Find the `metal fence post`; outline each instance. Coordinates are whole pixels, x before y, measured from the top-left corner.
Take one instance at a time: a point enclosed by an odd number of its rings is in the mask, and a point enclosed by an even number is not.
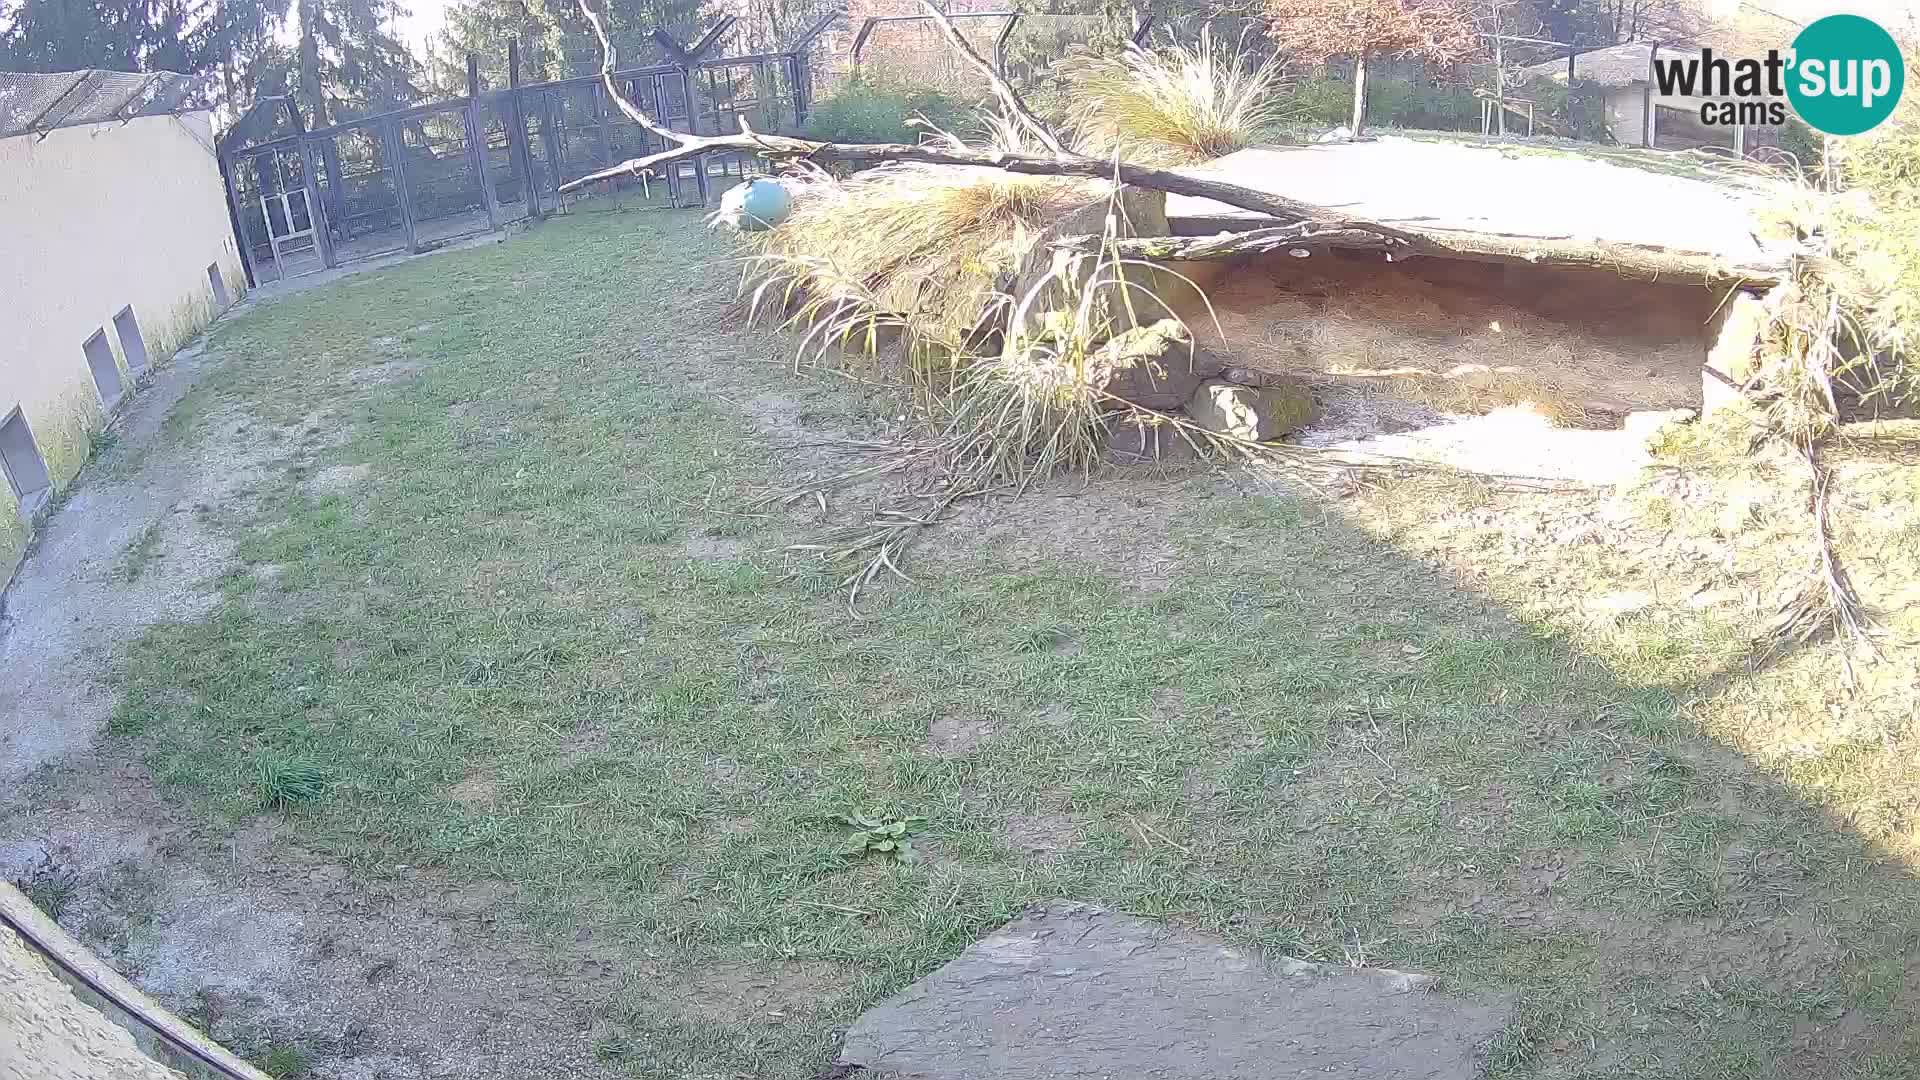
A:
[[[497,231],[500,227],[498,199],[487,164],[487,156],[481,112],[477,56],[469,54],[467,67],[468,83],[468,98],[463,114],[464,131],[470,159],[475,169],[481,197],[487,213],[490,230]]]
[[[258,287],[259,282],[248,234],[244,227],[240,209],[241,204],[236,173],[239,163],[232,154],[222,149],[218,158],[230,221],[239,250],[247,285],[250,290]]]
[[[698,81],[692,69],[684,66],[679,71],[683,89],[684,99],[687,108],[689,133],[700,135],[700,98],[696,97],[696,85]],[[696,186],[701,207],[708,205],[710,194],[706,155],[696,155],[690,160],[695,171]]]
[[[610,134],[610,118],[615,106],[607,89],[602,83],[595,82],[590,85],[598,115],[598,144],[601,158],[600,167],[610,167],[615,163],[611,147]],[[617,185],[617,179],[613,183]]]
[[[563,202],[558,190],[564,181],[564,146],[557,130],[558,109],[550,92],[543,89],[540,93],[540,106],[538,113],[540,118],[541,140],[547,155],[549,167],[555,187],[555,210],[559,211]]]
[[[508,114],[505,118],[508,131],[510,153],[523,185],[522,189],[530,218],[541,221],[545,215],[537,188],[522,106],[520,76],[520,58],[518,41],[515,37],[508,42],[509,69]]]
[[[393,181],[407,242],[406,246],[409,253],[417,253],[420,249],[414,220],[410,186],[406,177],[404,148],[397,123],[389,119],[378,126],[383,152],[393,171]]]

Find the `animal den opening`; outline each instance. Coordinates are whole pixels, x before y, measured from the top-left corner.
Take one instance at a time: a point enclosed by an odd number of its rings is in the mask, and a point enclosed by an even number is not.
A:
[[[1296,440],[1321,446],[1434,426],[1507,408],[1529,409],[1555,428],[1616,429],[1629,413],[1699,407],[1706,331],[1721,296],[1705,286],[1624,279],[1605,271],[1534,267],[1434,258],[1389,263],[1377,253],[1320,252],[1307,257],[1262,256],[1226,264],[1182,264],[1179,269],[1203,284],[1219,326],[1202,309],[1184,311],[1197,336],[1243,372],[1291,377],[1313,388],[1319,416]]]

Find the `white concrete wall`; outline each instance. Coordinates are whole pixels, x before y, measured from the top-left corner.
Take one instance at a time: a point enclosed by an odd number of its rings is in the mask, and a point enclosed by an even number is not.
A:
[[[53,130],[44,139],[31,134],[0,139],[0,421],[18,405],[26,417],[57,490],[70,482],[88,456],[91,436],[107,419],[82,353],[83,342],[104,327],[126,384],[121,401],[134,385],[111,320],[125,305],[133,307],[152,363],[162,362],[208,324],[216,313],[207,267],[218,265],[232,300],[244,293],[244,274],[228,219],[208,112]],[[10,577],[26,539],[26,525],[7,485],[0,483],[0,584]]]

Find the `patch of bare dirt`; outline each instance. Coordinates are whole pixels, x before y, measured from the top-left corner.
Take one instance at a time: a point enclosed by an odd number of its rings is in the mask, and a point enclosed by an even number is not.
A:
[[[1010,846],[1030,856],[1046,861],[1057,860],[1075,844],[1073,821],[1064,814],[1050,813],[1038,815],[1014,817],[1008,821],[1002,833]]]
[[[736,559],[747,553],[751,549],[747,543],[736,539],[703,535],[694,535],[687,538],[684,547],[685,553],[691,558],[718,560]]]
[[[545,939],[516,919],[512,890],[499,884],[467,885],[408,866],[387,867],[369,882],[288,842],[272,817],[258,817],[212,848],[154,794],[142,769],[82,757],[35,784],[46,800],[35,815],[0,820],[0,835],[27,835],[66,876],[69,890],[59,914],[62,924],[138,985],[224,1043],[244,1050],[289,1040],[310,1048],[320,1075],[376,1075],[398,1080],[451,1076],[607,1075],[586,1037],[606,988],[637,967],[603,946]]]
[[[787,1014],[812,1010],[829,1005],[853,985],[846,970],[838,964],[812,961],[772,961],[762,964],[728,964],[693,974],[683,985],[684,1000],[702,1016],[728,1022],[743,1023],[786,1018]]]
[[[216,601],[211,582],[232,565],[236,543],[228,524],[255,514],[258,489],[281,463],[302,453],[279,428],[255,423],[232,409],[213,413],[182,442],[169,442],[162,433],[163,417],[215,362],[204,350],[163,365],[119,421],[122,438],[81,476],[65,506],[42,526],[0,609],[0,721],[0,801],[31,770],[89,745],[112,709],[114,697],[101,683],[114,652],[157,621],[197,617]],[[128,553],[150,528],[165,538],[159,553],[134,573],[122,570]]]
[[[958,755],[967,753],[993,734],[993,727],[975,718],[944,715],[934,720],[930,726],[926,744],[928,749],[935,753],[945,755]]]
[[[346,373],[344,380],[353,388],[362,389],[394,382],[413,377],[424,370],[425,366],[420,360],[397,360],[355,368]]]
[[[1178,519],[1193,512],[1195,501],[1230,489],[1228,478],[1210,472],[1178,478],[1108,477],[1090,484],[1058,483],[1018,497],[991,497],[958,504],[943,523],[917,540],[908,557],[936,562],[965,559],[982,550],[992,550],[1011,570],[1063,562],[1110,573],[1129,587],[1148,592],[1165,591],[1187,554],[1172,535]]]
[[[449,789],[448,798],[470,809],[483,809],[492,805],[497,797],[497,782],[490,774],[478,771],[466,777]]]
[[[310,493],[319,496],[347,494],[361,486],[372,473],[371,465],[363,463],[331,466],[320,469],[308,478],[305,485]]]

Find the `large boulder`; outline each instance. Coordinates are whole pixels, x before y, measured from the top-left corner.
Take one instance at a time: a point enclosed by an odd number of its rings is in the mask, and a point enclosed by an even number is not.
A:
[[[1224,372],[1225,364],[1209,350],[1195,344],[1186,326],[1176,319],[1162,319],[1151,324],[1125,330],[1098,347],[1088,366],[1090,381],[1115,398],[1146,408],[1162,411],[1177,409],[1184,405],[1203,381]]]
[[[1305,387],[1294,385],[1245,386],[1219,379],[1209,379],[1198,384],[1187,404],[1187,413],[1194,423],[1208,430],[1255,442],[1276,439],[1302,428],[1312,417],[1312,396]]]

